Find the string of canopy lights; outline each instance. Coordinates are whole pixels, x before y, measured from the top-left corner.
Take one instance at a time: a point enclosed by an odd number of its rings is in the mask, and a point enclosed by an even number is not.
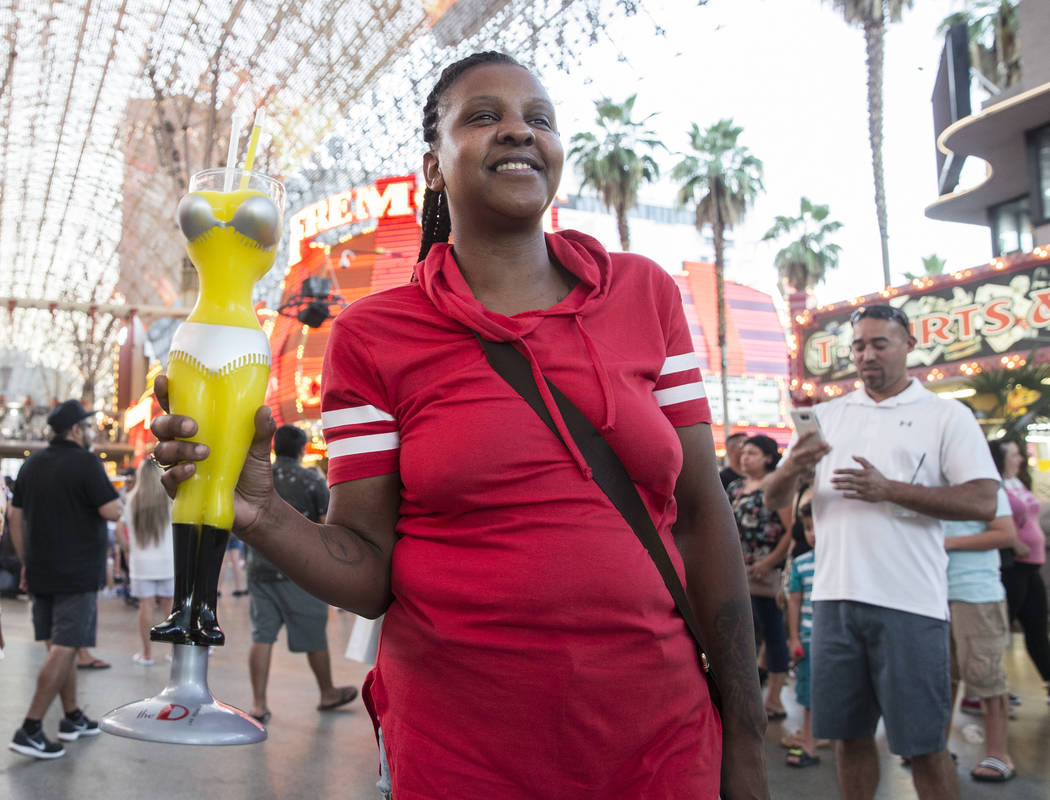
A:
[[[568,71],[581,62],[611,16],[638,14],[638,0],[71,0],[0,0],[0,225],[0,366],[13,360],[67,378],[54,394],[84,393],[102,400],[111,390],[112,346],[128,315],[183,315],[196,295],[172,212],[192,173],[204,167],[224,166],[233,115],[246,118],[262,107],[271,123],[261,142],[256,167],[287,181],[290,211],[347,186],[415,166],[420,160],[419,115],[425,96],[444,64],[477,49],[501,48],[526,63]],[[262,295],[272,294],[282,276],[277,271],[261,283]]]

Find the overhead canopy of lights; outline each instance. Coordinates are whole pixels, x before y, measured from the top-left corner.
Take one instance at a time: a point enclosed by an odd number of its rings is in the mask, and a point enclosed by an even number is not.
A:
[[[69,379],[56,393],[84,392],[101,400],[110,389],[113,346],[129,314],[157,319],[184,314],[196,293],[174,220],[174,208],[193,171],[225,164],[233,116],[247,117],[264,107],[269,124],[260,143],[255,167],[286,180],[290,210],[340,189],[419,162],[419,113],[426,95],[444,65],[476,49],[503,49],[526,63],[567,70],[578,64],[611,16],[636,14],[636,0],[238,0],[0,0],[0,217],[0,365],[11,359]],[[282,275],[275,273],[263,281],[260,291],[271,296]]]

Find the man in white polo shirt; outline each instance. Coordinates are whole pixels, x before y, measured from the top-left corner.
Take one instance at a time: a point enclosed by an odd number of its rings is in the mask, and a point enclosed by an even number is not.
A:
[[[998,477],[980,429],[970,411],[957,401],[941,399],[907,375],[906,358],[916,343],[903,312],[886,304],[858,308],[851,318],[853,329],[852,354],[863,388],[814,408],[823,434],[809,433],[793,441],[780,467],[765,480],[765,505],[775,508],[789,505],[801,477],[815,471],[813,511],[817,542],[812,643],[813,727],[815,737],[836,739],[839,787],[844,800],[872,800],[879,782],[879,762],[873,735],[882,716],[891,751],[911,759],[914,785],[921,800],[958,797],[958,778],[946,748],[946,726],[950,716],[949,636],[945,549],[941,519],[990,520],[995,512]]]

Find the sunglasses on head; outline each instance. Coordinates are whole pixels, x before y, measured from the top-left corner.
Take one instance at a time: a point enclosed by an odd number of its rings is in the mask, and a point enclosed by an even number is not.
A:
[[[908,318],[903,312],[898,309],[888,305],[859,306],[851,315],[850,320],[851,324],[855,324],[860,320],[866,318],[870,318],[895,321],[903,326],[905,330],[910,331],[910,326]]]

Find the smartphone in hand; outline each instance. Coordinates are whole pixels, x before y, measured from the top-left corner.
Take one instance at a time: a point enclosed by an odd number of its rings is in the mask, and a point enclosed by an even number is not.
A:
[[[821,440],[825,440],[820,425],[818,417],[811,408],[792,408],[789,412],[795,428],[800,437],[804,434],[813,431],[817,433]]]

